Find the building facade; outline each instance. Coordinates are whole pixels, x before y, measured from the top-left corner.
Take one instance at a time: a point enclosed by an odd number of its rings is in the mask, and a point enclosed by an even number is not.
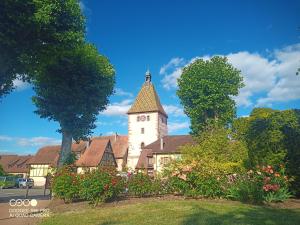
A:
[[[151,75],[149,71],[147,71],[145,81],[133,104],[127,113],[128,115],[128,149],[127,168],[131,170],[135,170],[135,169],[143,147],[150,144],[155,141],[167,135],[168,133],[167,121],[168,117],[160,102],[160,101],[154,86],[151,81]]]

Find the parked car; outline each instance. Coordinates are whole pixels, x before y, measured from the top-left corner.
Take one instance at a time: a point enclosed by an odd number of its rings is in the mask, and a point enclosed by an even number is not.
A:
[[[17,187],[20,188],[26,188],[27,185],[30,189],[31,188],[34,186],[34,180],[30,178],[18,178],[17,181]]]
[[[0,179],[0,186],[1,190],[3,188],[12,188],[16,186],[16,178],[11,176],[1,176]]]

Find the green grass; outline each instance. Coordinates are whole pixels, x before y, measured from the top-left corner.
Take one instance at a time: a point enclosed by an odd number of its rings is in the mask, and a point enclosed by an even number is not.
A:
[[[261,206],[256,206],[233,202],[226,201],[222,202],[203,200],[155,200],[131,204],[121,204],[116,206],[100,207],[94,209],[88,208],[79,211],[54,214],[50,217],[45,219],[40,223],[43,225],[75,225],[79,224],[86,225],[106,225],[127,224],[125,225],[136,224],[140,225],[145,224],[157,225],[160,224],[165,225],[172,224],[185,224],[189,225],[200,224],[218,225],[222,224],[227,225],[241,224],[246,225],[250,224],[259,225],[277,225],[281,224],[288,225],[295,225],[300,224],[300,210],[284,209],[278,209]]]

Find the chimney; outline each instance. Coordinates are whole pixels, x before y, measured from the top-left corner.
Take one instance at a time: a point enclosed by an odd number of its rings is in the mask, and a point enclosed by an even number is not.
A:
[[[160,141],[160,149],[163,150],[164,146],[163,138],[161,136]]]
[[[90,148],[89,147],[92,141],[91,138],[87,138],[89,139],[86,141],[86,148]]]
[[[116,131],[115,133],[115,143],[117,140],[118,135]]]

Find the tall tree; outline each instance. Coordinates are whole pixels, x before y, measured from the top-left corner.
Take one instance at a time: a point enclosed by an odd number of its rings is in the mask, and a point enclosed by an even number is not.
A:
[[[236,114],[235,102],[231,97],[238,95],[239,88],[243,87],[241,72],[235,68],[228,62],[226,57],[216,56],[208,60],[199,59],[184,68],[181,76],[178,80],[178,84],[179,88],[177,92],[183,106],[185,112],[189,117],[191,121],[191,126],[192,134],[197,134],[201,131],[208,125],[212,123],[222,125],[226,125],[232,121]]]
[[[59,122],[62,135],[62,145],[58,167],[62,166],[71,153],[72,138],[76,141],[83,139],[91,134],[91,130],[95,127],[94,123],[99,112],[105,109],[108,102],[108,97],[113,93],[114,81],[114,69],[106,57],[100,55],[95,47],[89,44],[79,46],[71,51],[63,51],[47,64],[36,76],[34,82],[34,88],[36,95],[33,100],[37,107],[36,113],[40,115],[40,117]]]
[[[31,76],[38,68],[38,66],[48,61],[48,55],[52,55],[60,48],[71,48],[84,40],[84,19],[79,6],[78,0],[1,0],[0,3],[0,99],[7,94],[13,89],[13,80],[17,79],[30,80]]]

